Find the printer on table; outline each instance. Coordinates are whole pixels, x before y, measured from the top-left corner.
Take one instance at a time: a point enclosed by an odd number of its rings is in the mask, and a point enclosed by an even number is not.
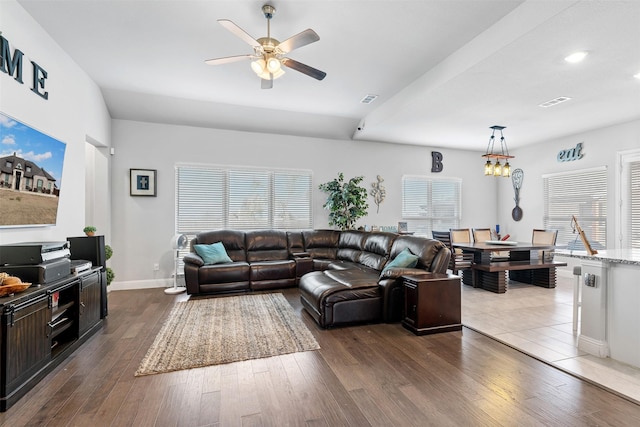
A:
[[[30,282],[40,284],[46,284],[67,276],[71,274],[71,265],[69,243],[65,241],[63,242],[28,242],[4,245],[0,245],[0,270],[21,278],[24,282]]]

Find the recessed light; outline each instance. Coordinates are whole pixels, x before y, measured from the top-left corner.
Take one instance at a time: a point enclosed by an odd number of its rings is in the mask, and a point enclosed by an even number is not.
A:
[[[637,79],[640,79],[640,72],[636,74],[633,76]]]
[[[571,54],[564,58],[566,62],[572,63],[576,63],[580,62],[588,55],[588,51],[579,51]]]

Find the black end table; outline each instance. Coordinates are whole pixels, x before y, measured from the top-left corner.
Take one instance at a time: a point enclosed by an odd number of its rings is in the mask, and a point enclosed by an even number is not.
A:
[[[404,327],[417,335],[423,335],[443,332],[458,331],[462,329],[461,318],[461,288],[460,277],[451,274],[431,273],[402,276],[405,295],[405,314],[402,323]]]

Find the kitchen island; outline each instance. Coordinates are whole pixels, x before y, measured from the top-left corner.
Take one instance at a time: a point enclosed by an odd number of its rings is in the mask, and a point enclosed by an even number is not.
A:
[[[623,249],[605,250],[590,256],[584,251],[557,250],[556,256],[563,257],[578,258],[581,265],[580,289],[582,294],[581,307],[581,325],[578,346],[580,350],[599,357],[609,357],[640,369],[640,250]]]

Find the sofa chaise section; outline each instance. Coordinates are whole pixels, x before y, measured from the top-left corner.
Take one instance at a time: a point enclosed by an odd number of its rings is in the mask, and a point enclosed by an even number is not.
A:
[[[378,321],[393,322],[401,319],[403,307],[403,275],[430,272],[445,272],[449,261],[450,251],[440,241],[411,236],[404,236],[393,233],[369,233],[354,231],[345,231],[340,234],[334,260],[326,259],[317,260],[326,269],[306,274],[300,280],[299,287],[303,306],[320,326],[327,327],[350,323]],[[385,266],[406,249],[418,259],[414,268],[391,268],[385,271]]]

